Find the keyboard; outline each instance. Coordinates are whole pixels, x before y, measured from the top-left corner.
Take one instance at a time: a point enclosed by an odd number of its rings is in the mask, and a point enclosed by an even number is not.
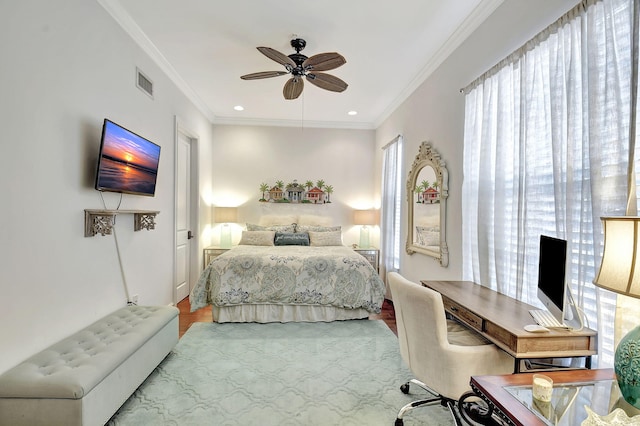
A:
[[[567,326],[559,322],[549,311],[545,310],[529,310],[530,314],[538,325],[543,326],[549,328],[568,328]]]

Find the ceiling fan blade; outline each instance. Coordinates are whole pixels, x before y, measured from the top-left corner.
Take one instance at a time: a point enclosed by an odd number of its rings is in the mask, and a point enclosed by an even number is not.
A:
[[[244,75],[240,77],[241,79],[246,80],[260,79],[281,76],[289,73],[286,71],[265,71],[263,72],[252,73],[250,74]]]
[[[269,58],[285,66],[289,70],[296,67],[295,62],[290,58],[282,53],[277,51],[274,49],[267,47],[256,47],[259,51]],[[292,67],[290,68],[286,66]]]
[[[284,98],[288,100],[297,99],[303,91],[304,85],[304,81],[298,76],[294,76],[287,81],[284,87],[283,92]]]
[[[309,73],[306,77],[309,82],[323,89],[336,92],[341,92],[345,90],[348,86],[348,84],[339,78],[329,74],[321,73]]]
[[[339,67],[346,63],[346,59],[341,55],[335,52],[328,52],[311,56],[303,62],[302,67],[309,70],[314,71],[325,71],[334,69]]]

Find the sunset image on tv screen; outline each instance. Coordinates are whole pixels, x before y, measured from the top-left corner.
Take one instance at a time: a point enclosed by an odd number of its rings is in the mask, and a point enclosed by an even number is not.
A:
[[[105,119],[105,127],[103,131],[103,140],[96,184],[96,189],[147,195],[154,195],[157,175],[160,151],[161,147]]]

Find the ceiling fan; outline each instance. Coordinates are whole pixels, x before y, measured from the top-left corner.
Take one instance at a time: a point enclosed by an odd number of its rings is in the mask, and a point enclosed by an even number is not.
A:
[[[256,47],[259,51],[269,58],[279,63],[285,67],[286,71],[264,71],[240,76],[245,80],[251,80],[275,77],[287,74],[293,75],[284,85],[283,94],[285,99],[290,100],[298,98],[304,87],[303,76],[309,82],[323,89],[336,92],[342,92],[348,87],[347,83],[335,76],[321,72],[337,68],[346,63],[345,57],[335,52],[322,53],[307,57],[299,52],[306,47],[306,41],[300,38],[294,38],[290,43],[296,52],[287,56],[269,47]]]

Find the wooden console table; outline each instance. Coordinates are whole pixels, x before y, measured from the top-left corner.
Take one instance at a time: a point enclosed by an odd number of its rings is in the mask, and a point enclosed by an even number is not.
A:
[[[485,418],[480,420],[484,424],[496,424],[489,421],[496,416],[501,420],[499,424],[517,426],[578,425],[588,416],[583,406],[588,405],[593,411],[602,416],[606,415],[616,408],[621,408],[629,417],[638,415],[640,411],[629,404],[622,398],[612,369],[577,370],[545,372],[553,381],[553,395],[550,403],[540,403],[532,399],[532,373],[524,374],[496,376],[473,376],[470,383],[473,390],[488,406],[489,412],[485,414]],[[463,402],[460,411],[465,410],[468,406]]]
[[[585,367],[591,368],[591,356],[597,354],[597,331],[586,328],[580,331],[554,330],[544,333],[531,333],[524,330],[525,325],[535,323],[528,310],[537,308],[487,288],[468,281],[424,281],[423,285],[439,292],[442,296],[445,309],[448,313],[469,326],[515,358],[514,373],[520,373],[520,361],[528,359],[564,358],[585,357]]]

